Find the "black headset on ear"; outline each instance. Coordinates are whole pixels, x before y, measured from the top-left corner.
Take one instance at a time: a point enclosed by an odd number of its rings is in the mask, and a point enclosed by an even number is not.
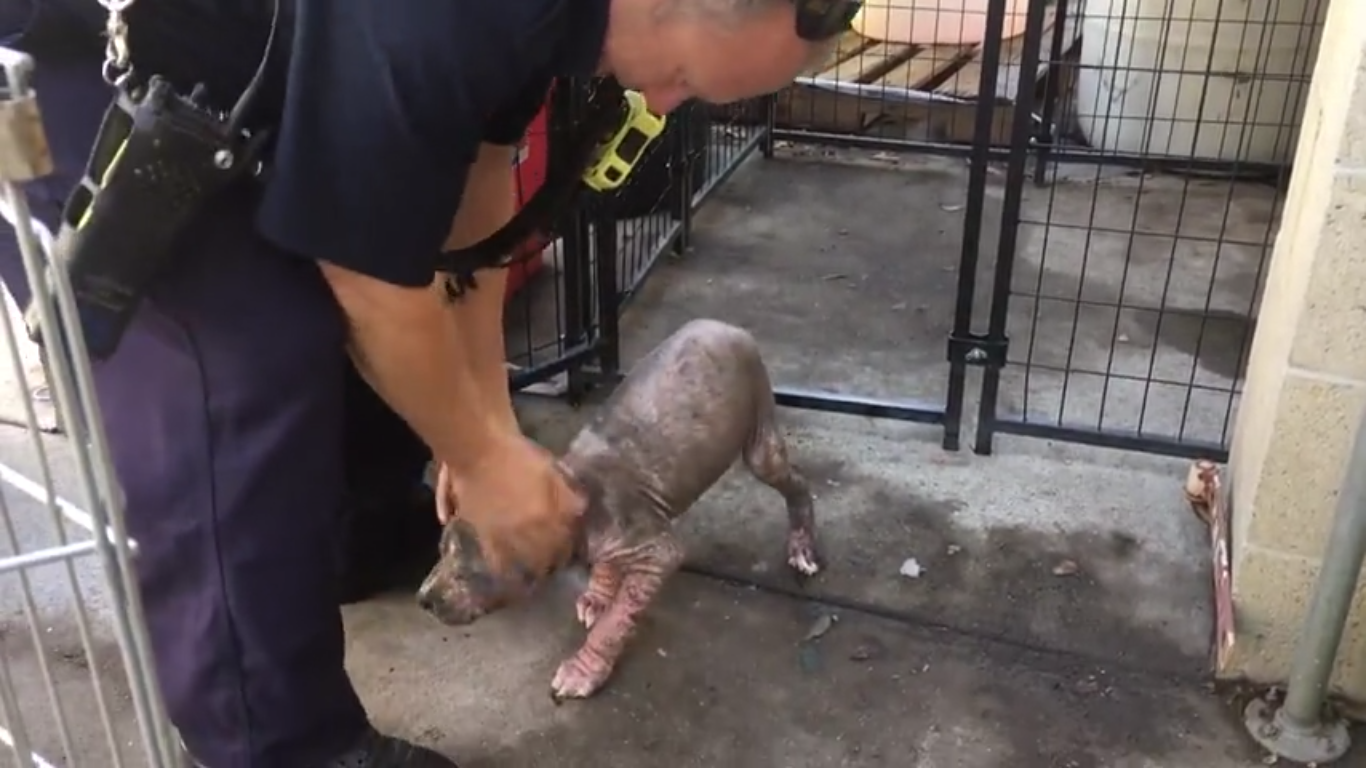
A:
[[[801,39],[812,42],[821,42],[837,37],[850,30],[852,22],[862,6],[862,0],[793,0],[796,10],[796,32]]]

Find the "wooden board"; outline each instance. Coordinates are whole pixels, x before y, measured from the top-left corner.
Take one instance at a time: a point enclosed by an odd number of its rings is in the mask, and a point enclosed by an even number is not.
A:
[[[913,46],[883,43],[864,38],[853,32],[847,32],[838,42],[837,46],[823,62],[802,74],[808,77],[845,83],[872,84],[916,53]],[[860,109],[860,98],[809,87],[792,86],[779,96],[777,101],[778,125],[805,124],[825,127],[818,130],[859,130],[865,122]]]
[[[983,76],[982,45],[911,46],[867,40],[851,32],[841,39],[831,56],[806,74],[810,77],[895,91],[917,91],[945,98],[933,103],[901,103],[888,96],[837,93],[811,85],[796,83],[777,96],[777,119],[778,126],[834,133],[860,132],[883,120],[927,122],[935,139],[963,142],[971,138]],[[999,104],[993,126],[993,143],[1006,143],[1015,99],[1021,79],[1020,66],[1025,52],[1024,35],[1003,41],[991,100]],[[1046,72],[1054,35],[1055,5],[1046,10],[1042,60],[1036,80]],[[1080,27],[1069,13],[1063,32],[1062,52],[1070,51],[1077,42]]]

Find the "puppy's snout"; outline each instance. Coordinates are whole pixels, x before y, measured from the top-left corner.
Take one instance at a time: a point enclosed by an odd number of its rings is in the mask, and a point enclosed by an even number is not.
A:
[[[425,612],[434,613],[439,610],[443,601],[442,591],[440,587],[440,581],[435,571],[425,579],[417,591],[416,600],[419,607]]]
[[[433,612],[436,602],[432,595],[430,590],[423,589],[417,595],[417,603],[421,609],[429,613]]]
[[[458,583],[453,583],[445,579],[432,577],[420,587],[416,595],[416,601],[422,610],[442,623],[450,625],[463,625],[471,623],[479,618],[485,613],[485,609]]]

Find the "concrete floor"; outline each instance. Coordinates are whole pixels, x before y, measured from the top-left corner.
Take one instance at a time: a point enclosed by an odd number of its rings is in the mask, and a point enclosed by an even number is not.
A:
[[[1205,686],[1212,618],[1206,532],[1181,498],[1185,462],[1001,437],[994,457],[941,451],[936,428],[787,410],[783,415],[793,459],[817,486],[818,524],[829,569],[799,592],[783,570],[781,501],[737,470],[706,495],[680,524],[694,571],[671,582],[611,685],[597,699],[554,707],[547,694],[554,667],[582,637],[573,622],[571,578],[554,585],[535,603],[459,631],[438,627],[401,594],[346,609],[352,673],[379,726],[452,751],[467,768],[689,766],[1004,768],[1230,768],[1263,764],[1234,717],[1234,705]],[[945,392],[944,342],[952,316],[966,175],[961,162],[842,156],[843,163],[757,162],[740,172],[698,215],[691,251],[663,262],[622,319],[627,362],[692,317],[709,316],[745,325],[761,340],[778,384],[941,403]],[[63,593],[48,591],[40,640],[83,730],[77,751],[88,765],[107,765],[88,692],[90,670],[117,683],[117,662],[101,638],[93,659],[75,643]],[[1143,336],[1141,320],[1123,317],[1115,359],[1148,360],[1154,348],[1230,390],[1226,344],[1209,358],[1167,331]],[[30,719],[47,717],[12,577],[0,577],[1,641]],[[1064,290],[1085,244],[1024,233],[1015,289],[1030,292],[1039,273]],[[1066,182],[1053,209],[1074,212],[1094,195],[1106,211],[1139,197],[1181,207],[1171,190],[1136,194],[1123,178]],[[519,404],[529,432],[552,447],[563,446],[590,410],[528,398]],[[13,517],[28,519],[25,547],[47,540],[36,505],[5,488]],[[1071,313],[1041,313],[1033,336],[1053,342],[1073,338]],[[32,472],[24,434],[0,430],[0,458]],[[1238,265],[1224,309],[1256,282],[1250,249],[1232,257]],[[1216,440],[1224,417],[1196,404],[1189,422]],[[1002,411],[1024,410],[1023,378],[1012,372],[1003,391]],[[1093,355],[1112,339],[1088,321],[1074,346]],[[1115,285],[1116,253],[1092,246],[1103,284]],[[113,687],[120,739],[133,739],[126,697]],[[994,173],[985,224],[992,232],[1000,218],[1000,176]],[[1025,217],[1041,220],[1051,191],[1030,190]],[[1188,309],[1204,292],[1184,276],[1177,297]],[[1100,396],[1068,393],[1068,400],[1099,411]],[[1238,214],[1252,221],[1270,214],[1255,200]],[[1030,401],[1031,417],[1056,420],[1057,413]],[[50,730],[37,727],[39,745],[55,755]],[[923,570],[916,579],[899,573],[909,558]],[[969,416],[975,409],[976,375],[969,379]],[[59,574],[48,568],[39,577],[50,589]],[[1189,264],[1213,257],[1192,246]],[[69,465],[58,480],[71,489]]]

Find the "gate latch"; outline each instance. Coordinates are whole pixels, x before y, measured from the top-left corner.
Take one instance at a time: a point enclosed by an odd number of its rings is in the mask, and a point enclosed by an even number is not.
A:
[[[1008,339],[1004,337],[994,339],[987,336],[969,333],[961,336],[950,335],[947,347],[947,358],[949,362],[997,369],[1004,368],[1007,363]]]

